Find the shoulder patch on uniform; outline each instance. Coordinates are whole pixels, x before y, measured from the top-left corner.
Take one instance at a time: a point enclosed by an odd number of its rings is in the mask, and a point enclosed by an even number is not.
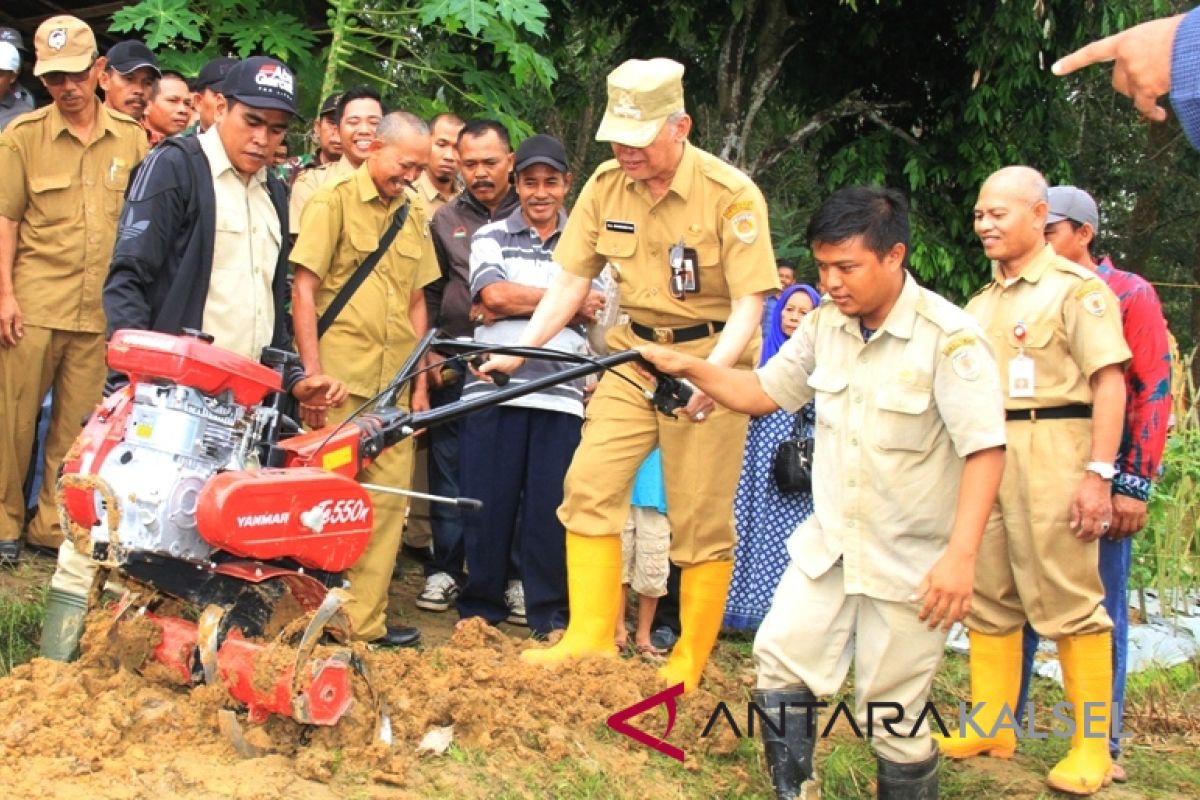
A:
[[[730,223],[736,237],[745,244],[750,245],[757,239],[759,233],[756,215],[753,211],[743,211],[730,219]]]
[[[1108,290],[1105,284],[1098,278],[1092,276],[1087,279],[1077,289],[1074,296],[1081,304],[1086,311],[1096,317],[1103,317],[1108,309],[1108,303],[1105,294]]]
[[[730,204],[721,215],[727,220],[731,220],[740,213],[751,211],[755,208],[752,200],[741,200]]]
[[[962,343],[949,356],[952,370],[960,378],[967,381],[976,381],[981,377],[982,371],[980,363],[979,349],[972,335],[971,344]]]

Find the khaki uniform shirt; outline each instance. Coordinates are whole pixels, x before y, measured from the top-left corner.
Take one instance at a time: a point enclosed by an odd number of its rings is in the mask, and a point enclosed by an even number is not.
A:
[[[1001,274],[971,299],[965,309],[981,323],[998,358],[1006,409],[1045,408],[1092,402],[1091,375],[1104,366],[1124,363],[1132,357],[1123,335],[1117,298],[1103,281],[1091,271],[1057,255],[1049,244],[1016,278],[1006,284]],[[1024,352],[1034,363],[1034,397],[1008,397],[1008,370],[1011,359],[1018,355],[1022,346],[1015,333],[1019,324],[1025,329]]]
[[[881,328],[864,344],[859,318],[844,316],[830,300],[805,317],[796,333],[758,373],[763,390],[775,402],[793,414],[815,396],[816,424],[813,477],[814,514],[798,528],[787,544],[791,560],[813,580],[843,559],[845,593],[904,603],[946,548],[955,519],[958,489],[966,455],[1005,444],[1005,423],[995,361],[978,325],[969,315],[906,276],[902,292]]]
[[[214,336],[214,344],[256,361],[273,339],[275,310],[272,283],[281,247],[281,225],[268,193],[266,167],[260,169],[245,183],[230,161],[215,127],[197,136],[211,169],[216,205],[216,214],[212,272],[204,309],[203,324],[205,332]]]
[[[334,162],[303,171],[292,185],[289,201],[289,215],[290,231],[293,236],[298,235],[303,211],[306,204],[326,182],[353,173],[354,169],[344,156]]]
[[[424,204],[427,219],[431,219],[433,214],[441,207],[455,198],[460,192],[457,181],[453,182],[454,190],[450,195],[443,195],[429,176],[428,171],[424,171],[418,179],[414,187],[417,194]]]
[[[94,333],[106,331],[101,295],[115,243],[118,219],[130,173],[149,151],[143,130],[134,120],[97,102],[96,120],[89,141],[83,142],[72,133],[57,106],[53,104],[15,119],[0,137],[0,215],[19,222],[13,277],[15,295],[26,324],[60,330]]]
[[[309,269],[322,279],[315,299],[318,319],[365,258],[375,251],[394,214],[405,201],[411,204],[407,220],[390,247],[320,340],[319,349],[323,369],[346,383],[350,394],[370,398],[386,386],[415,347],[417,337],[409,313],[411,295],[441,277],[421,204],[412,196],[388,202],[381,198],[364,164],[351,174],[323,186],[305,208],[300,235],[289,257],[292,263]]]
[[[634,321],[647,326],[686,326],[701,321],[725,321],[729,315],[732,299],[780,289],[768,227],[766,203],[760,191],[744,173],[688,143],[668,192],[655,203],[644,182],[628,178],[614,159],[602,164],[584,186],[553,255],[567,272],[595,280],[607,261],[615,264],[622,310]],[[680,301],[670,294],[669,249],[680,241],[695,250],[699,264],[699,290]]]

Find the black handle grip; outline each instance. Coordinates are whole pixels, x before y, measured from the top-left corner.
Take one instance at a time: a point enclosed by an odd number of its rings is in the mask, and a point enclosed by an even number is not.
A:
[[[498,371],[488,373],[495,385],[502,387],[507,386],[510,381],[511,377],[508,373]],[[476,355],[467,359],[469,363],[478,368],[484,364],[487,359],[481,355]]]
[[[483,508],[483,503],[479,499],[464,497],[456,498],[456,506],[464,510],[471,512],[480,512]]]

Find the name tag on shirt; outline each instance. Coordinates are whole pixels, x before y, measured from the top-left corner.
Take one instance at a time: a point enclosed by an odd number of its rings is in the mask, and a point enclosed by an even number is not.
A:
[[[605,225],[606,230],[615,232],[633,234],[636,232],[636,226],[633,222],[614,220],[606,220]]]
[[[1019,355],[1009,360],[1008,371],[1008,393],[1010,398],[1029,398],[1034,396],[1035,382],[1035,376],[1034,361],[1025,355]]]

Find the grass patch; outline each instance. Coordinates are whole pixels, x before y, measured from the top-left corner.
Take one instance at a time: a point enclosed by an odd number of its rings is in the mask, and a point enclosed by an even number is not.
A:
[[[7,675],[14,667],[31,659],[38,652],[38,641],[44,616],[47,589],[43,585],[16,591],[6,591],[0,594],[0,676]]]

